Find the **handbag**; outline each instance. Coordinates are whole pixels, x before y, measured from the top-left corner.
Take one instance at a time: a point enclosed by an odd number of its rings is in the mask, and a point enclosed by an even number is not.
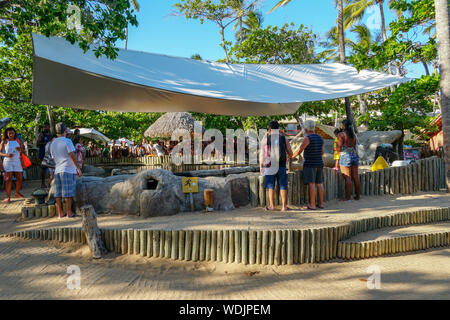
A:
[[[28,168],[32,164],[30,159],[24,154],[22,153],[21,155],[22,165],[24,168]]]

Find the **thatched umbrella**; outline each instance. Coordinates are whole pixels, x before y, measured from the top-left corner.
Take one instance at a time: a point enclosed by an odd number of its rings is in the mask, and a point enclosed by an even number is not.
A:
[[[194,124],[195,120],[191,114],[187,112],[167,112],[157,120],[145,131],[144,136],[149,137],[170,138],[175,130],[183,129],[193,133],[194,129]],[[202,126],[202,133],[204,129]]]

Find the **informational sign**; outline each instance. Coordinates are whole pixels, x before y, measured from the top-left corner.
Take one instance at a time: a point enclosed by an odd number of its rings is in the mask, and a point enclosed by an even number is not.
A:
[[[183,177],[182,180],[182,189],[183,193],[197,193],[198,191],[198,178],[196,177]]]

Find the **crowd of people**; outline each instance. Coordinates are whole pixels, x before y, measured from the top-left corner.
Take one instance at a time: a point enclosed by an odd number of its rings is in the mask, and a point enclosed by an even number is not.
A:
[[[144,137],[139,145],[133,140],[129,146],[126,141],[107,143],[101,146],[92,141],[88,142],[80,136],[80,130],[76,128],[72,134],[63,123],[58,123],[55,127],[57,135],[50,134],[50,124],[45,124],[37,140],[38,154],[42,170],[42,187],[47,187],[45,183],[46,173],[50,173],[49,184],[54,181],[56,190],[55,194],[59,217],[63,217],[62,206],[62,198],[70,209],[75,190],[75,175],[82,175],[83,160],[87,157],[107,157],[112,158],[154,156],[170,155],[178,142],[168,141],[147,141]],[[294,158],[303,153],[304,160],[303,167],[304,184],[308,185],[310,202],[306,209],[313,210],[323,207],[324,190],[323,185],[323,166],[324,142],[321,136],[315,133],[315,121],[309,120],[304,123],[305,137],[298,150],[293,151],[288,140],[282,131],[275,137],[275,146],[271,146],[272,141],[271,134],[280,128],[277,121],[271,121],[266,135],[263,140],[260,155],[260,169],[265,178],[265,187],[269,192],[269,205],[265,210],[275,210],[274,203],[275,180],[278,180],[281,195],[282,211],[290,210],[287,206],[287,174],[286,169],[288,160]],[[359,163],[356,148],[358,142],[350,121],[344,120],[341,127],[335,130],[336,137],[334,150],[336,163],[335,169],[341,171],[345,179],[345,200],[350,200],[352,191],[352,180],[355,185],[355,200],[359,200],[360,194],[360,183],[358,177],[358,167]],[[9,127],[3,133],[0,149],[0,157],[4,157],[0,164],[0,170],[5,183],[6,203],[10,203],[13,176],[16,180],[15,197],[24,198],[20,192],[23,178],[24,164],[24,146],[20,136],[13,127]],[[278,164],[277,171],[268,173],[272,163],[267,161],[267,157],[273,149],[278,156]],[[208,142],[203,142],[202,150],[215,139]],[[70,217],[74,214],[68,209],[67,216]],[[233,145],[236,152],[237,146],[236,138]],[[318,195],[318,202],[316,205],[316,191]],[[223,151],[227,149],[224,142]]]

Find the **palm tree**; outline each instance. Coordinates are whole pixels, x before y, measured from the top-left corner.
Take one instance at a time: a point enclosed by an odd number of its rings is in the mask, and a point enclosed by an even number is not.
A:
[[[450,192],[450,16],[448,0],[434,0],[435,5],[436,27],[436,31],[438,42],[439,63],[441,91],[441,105],[442,127],[444,139],[444,153],[446,176],[447,192]]]
[[[131,0],[131,3],[135,11],[139,12],[140,8],[140,6],[137,0]],[[126,30],[125,43],[125,50],[127,49],[128,37],[128,24],[127,24],[126,28],[125,32]]]
[[[239,28],[236,33],[236,39],[238,43],[240,43],[245,40],[248,36],[250,34],[255,30],[260,29],[262,25],[263,19],[262,13],[259,11],[251,11],[247,13],[246,17],[236,24],[232,29],[236,29],[239,25]]]
[[[345,44],[343,16],[343,0],[337,0],[338,12],[337,26],[339,43],[339,59],[341,63],[346,63],[345,54]],[[353,110],[351,109],[350,100],[349,98],[345,98],[345,107],[347,119],[349,119],[352,123],[356,134],[357,130],[356,124],[354,119]],[[286,5],[292,1],[290,0],[280,0],[269,12],[269,13],[278,8]]]
[[[238,29],[236,36],[239,43],[243,41],[243,35],[244,25],[250,26],[247,23],[254,24],[260,21],[259,26],[262,22],[262,14],[254,12],[260,0],[253,1],[249,4],[244,0],[230,0],[229,3],[231,7],[235,10],[237,18],[236,23],[233,27],[233,31],[234,30]],[[249,20],[249,15],[252,15],[251,20]]]

